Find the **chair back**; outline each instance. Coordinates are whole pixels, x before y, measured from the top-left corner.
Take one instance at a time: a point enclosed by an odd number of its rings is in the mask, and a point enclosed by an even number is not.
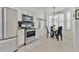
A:
[[[58,33],[62,33],[62,26],[59,26],[58,29]]]

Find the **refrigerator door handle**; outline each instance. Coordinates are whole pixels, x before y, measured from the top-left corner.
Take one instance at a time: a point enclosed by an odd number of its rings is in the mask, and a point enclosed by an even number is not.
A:
[[[2,26],[3,28],[2,23],[2,8],[0,6],[0,40],[3,39],[3,32],[2,34],[3,30]]]
[[[3,32],[3,36],[6,37],[6,8],[3,8],[3,27],[4,31]],[[5,34],[4,35],[4,33],[5,33]]]

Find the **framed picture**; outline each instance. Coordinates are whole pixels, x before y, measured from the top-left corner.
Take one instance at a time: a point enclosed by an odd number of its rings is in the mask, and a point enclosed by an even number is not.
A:
[[[79,9],[75,10],[75,19],[78,20],[79,20]]]

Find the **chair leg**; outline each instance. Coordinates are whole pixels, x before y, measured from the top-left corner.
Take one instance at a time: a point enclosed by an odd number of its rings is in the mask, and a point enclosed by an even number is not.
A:
[[[62,41],[63,41],[62,38],[62,34],[60,34],[61,40]]]
[[[59,35],[56,36],[57,40],[58,42],[59,40]]]

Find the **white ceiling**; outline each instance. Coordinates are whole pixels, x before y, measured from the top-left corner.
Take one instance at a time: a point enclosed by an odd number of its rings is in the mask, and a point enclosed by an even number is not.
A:
[[[38,11],[49,12],[53,12],[54,8],[52,7],[22,7],[22,9],[28,9]],[[55,12],[61,11],[62,10],[68,7],[55,7]]]
[[[54,7],[53,9],[53,7],[36,7],[36,9],[37,9],[48,12],[53,12]],[[60,11],[66,8],[67,7],[55,7],[55,12],[56,11]]]

